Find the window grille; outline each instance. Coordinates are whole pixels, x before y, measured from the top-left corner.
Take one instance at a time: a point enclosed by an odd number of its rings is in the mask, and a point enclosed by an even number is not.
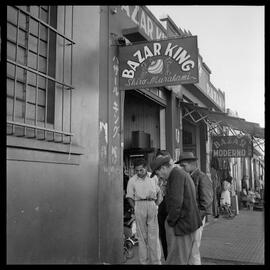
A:
[[[71,143],[72,130],[71,127],[72,103],[72,69],[73,47],[74,43],[73,38],[73,6],[7,6],[7,134],[11,135],[56,142]]]

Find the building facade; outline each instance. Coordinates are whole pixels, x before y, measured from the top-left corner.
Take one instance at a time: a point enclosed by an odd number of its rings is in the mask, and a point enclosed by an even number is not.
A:
[[[119,89],[119,47],[131,43],[187,36],[168,16],[159,22],[146,6],[7,6],[7,263],[12,264],[42,264],[46,263],[75,264],[85,264],[122,263],[123,256],[123,174],[133,175],[133,158],[143,156],[150,162],[158,149],[167,149],[176,161],[182,151],[192,151],[198,156],[200,168],[210,175],[211,148],[211,127],[198,110],[193,115],[187,104],[194,104],[221,113],[225,113],[225,93],[215,88],[210,81],[211,70],[203,61],[202,55],[198,55],[199,82],[194,84],[123,90]]]

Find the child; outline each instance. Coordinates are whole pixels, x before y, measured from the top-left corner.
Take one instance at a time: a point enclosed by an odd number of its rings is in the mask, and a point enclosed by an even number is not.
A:
[[[223,183],[223,191],[221,192],[220,205],[221,207],[225,209],[229,216],[232,216],[232,213],[230,208],[231,204],[230,191],[229,192],[230,187],[230,183],[229,182],[225,180]]]

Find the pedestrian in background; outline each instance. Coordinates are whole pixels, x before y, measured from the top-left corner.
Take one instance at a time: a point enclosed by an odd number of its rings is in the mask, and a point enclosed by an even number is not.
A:
[[[135,173],[129,180],[127,186],[127,192],[126,196],[131,206],[134,210],[135,214],[137,234],[138,238],[139,246],[139,260],[141,264],[146,264],[150,263],[155,264],[161,264],[161,250],[159,240],[159,232],[157,215],[158,211],[158,206],[162,199],[157,177],[150,178],[151,173],[147,171],[147,162],[143,159],[134,160],[134,165]],[[149,250],[149,256],[147,255]]]
[[[194,156],[193,152],[183,152],[176,164],[180,164],[181,168],[182,166],[186,172],[190,174],[193,180],[195,186],[196,194],[196,198],[197,204],[200,214],[202,221],[202,226],[200,227],[198,236],[196,239],[196,244],[198,247],[192,253],[193,258],[196,264],[201,264],[200,252],[196,253],[199,249],[201,242],[202,232],[206,221],[207,215],[212,215],[213,191],[212,183],[208,176],[199,169],[197,163],[198,158]]]
[[[202,224],[202,223],[196,201],[195,186],[189,174],[188,174],[182,169],[177,166],[175,166],[170,162],[171,158],[167,156],[160,156],[151,162],[152,176],[153,178],[156,173],[160,178],[167,179],[166,197],[165,195],[168,216],[165,221],[166,236],[168,248],[168,253],[166,261],[166,264],[178,264],[183,265],[196,263],[191,256],[193,250],[197,249],[197,245],[195,245],[195,241],[198,230]],[[199,251],[195,252],[199,254]]]
[[[163,254],[166,261],[167,255],[167,244],[165,226],[165,221],[167,216],[166,203],[165,197],[166,193],[167,180],[159,177],[159,183],[161,190],[162,198],[163,198],[158,208],[158,215],[159,231],[159,235],[162,247],[163,253]],[[170,154],[167,150],[158,150],[156,154],[156,158],[162,156],[168,156],[170,159],[171,164],[173,164],[173,161]]]

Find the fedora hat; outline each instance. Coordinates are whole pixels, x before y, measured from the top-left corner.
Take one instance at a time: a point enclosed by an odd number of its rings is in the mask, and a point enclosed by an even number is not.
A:
[[[176,162],[175,163],[175,164],[179,164],[181,161],[188,160],[197,160],[198,158],[194,156],[193,152],[183,152],[181,156],[180,154],[179,160]]]
[[[150,175],[151,179],[156,173],[154,172],[158,169],[164,164],[169,162],[171,158],[168,156],[160,156],[158,157],[154,160],[152,161],[150,165],[152,172],[151,177]]]

